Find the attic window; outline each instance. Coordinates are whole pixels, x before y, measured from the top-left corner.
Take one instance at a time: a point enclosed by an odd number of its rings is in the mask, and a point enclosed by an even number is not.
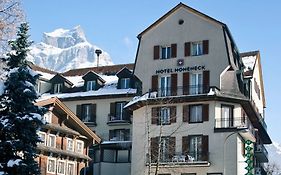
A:
[[[57,93],[61,93],[62,91],[63,84],[61,83],[56,83],[58,84],[54,84],[54,93],[56,94]]]
[[[87,91],[90,91],[95,90],[96,85],[96,81],[87,81],[87,83],[86,87]]]
[[[179,19],[178,24],[181,25],[185,22],[184,21],[183,19]]]

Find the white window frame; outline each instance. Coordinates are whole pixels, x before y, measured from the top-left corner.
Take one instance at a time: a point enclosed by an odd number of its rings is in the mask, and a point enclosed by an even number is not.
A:
[[[203,105],[199,104],[197,106],[197,104],[195,105],[190,105],[190,121],[188,122],[193,123],[203,122]],[[192,111],[195,110],[195,114],[192,114]]]
[[[120,88],[123,89],[129,89],[130,87],[130,78],[121,78],[120,83]]]
[[[52,134],[48,134],[48,139],[47,146],[50,147],[56,148],[56,135]],[[50,145],[50,141],[53,136],[54,140],[54,145],[52,145],[54,146]]]
[[[75,162],[69,161],[67,162],[66,173],[68,175],[75,175]],[[73,174],[70,174],[69,171],[69,164],[72,164],[73,166]]]
[[[52,112],[49,111],[43,115],[43,120],[44,118],[45,122],[50,123],[52,123]]]
[[[203,148],[203,136],[199,135],[192,135],[189,141],[189,148],[191,152],[190,152],[192,156],[194,159],[195,160],[199,160],[200,154],[202,154]]]
[[[70,151],[74,151],[74,140],[70,138],[67,138],[66,150]],[[72,148],[69,147],[69,141],[73,142],[72,143]]]
[[[170,124],[171,117],[170,114],[171,114],[170,112],[170,108],[168,107],[161,107],[160,110],[160,123],[158,124],[165,124],[163,125],[168,124]]]
[[[62,160],[57,160],[57,174],[60,175],[65,175],[66,170],[65,172],[66,167],[65,169],[66,165],[66,161]],[[60,168],[59,166],[60,164],[58,163],[62,162],[64,164],[63,167],[63,173],[61,173],[59,172]]]
[[[96,81],[94,80],[90,81],[87,81],[86,88],[87,91],[94,91],[96,86]]]
[[[161,76],[159,79],[159,87],[160,95],[161,97],[166,96],[170,96],[171,94],[171,76],[169,75],[165,75],[167,76]],[[162,85],[164,86],[163,88]],[[161,83],[163,82],[163,84]]]
[[[116,114],[115,115],[118,121],[119,120],[125,120],[122,118],[126,117],[124,115],[124,111],[123,110],[125,109],[123,109],[126,104],[126,102],[116,102],[115,105],[116,105],[115,108]],[[116,112],[119,111],[121,112]]]
[[[190,81],[189,79],[190,83],[189,81],[190,86],[189,89],[190,93],[189,94],[193,95],[198,94],[202,94],[203,92],[203,73],[201,72],[193,72],[195,73],[190,73],[190,79],[189,77]]]
[[[54,85],[54,94],[61,93],[62,92],[63,84],[64,83],[57,83],[55,84]]]
[[[167,162],[165,161],[169,160],[169,145],[170,147],[169,142],[169,137],[162,137],[160,141],[160,158],[161,162]]]
[[[196,56],[203,55],[203,41],[195,41],[197,42],[192,42],[191,44],[191,48],[192,56]]]
[[[47,173],[52,174],[56,174],[56,158],[54,158],[48,157],[47,162]],[[54,166],[54,171],[49,171],[49,161],[54,161],[54,165],[53,168]]]
[[[79,153],[83,154],[84,148],[84,142],[81,140],[76,140],[76,152]],[[82,149],[80,152],[78,149],[78,144],[81,144],[82,145]]]
[[[170,59],[172,54],[171,52],[172,52],[171,46],[161,46],[161,55],[160,59]]]
[[[41,141],[44,141],[42,142],[37,142],[40,144],[46,146],[47,140],[47,134],[44,132],[40,131],[39,130],[38,135]],[[41,135],[44,135],[44,140],[41,140]]]

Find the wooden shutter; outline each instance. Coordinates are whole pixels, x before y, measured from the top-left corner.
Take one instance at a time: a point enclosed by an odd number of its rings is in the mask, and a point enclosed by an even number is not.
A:
[[[151,90],[154,91],[158,91],[158,75],[153,75],[152,78],[152,86]]]
[[[110,116],[115,116],[115,105],[116,107],[115,103],[110,103]]]
[[[185,45],[184,53],[185,57],[192,55],[191,54],[190,50],[191,52],[191,43],[190,42],[186,42]]]
[[[157,162],[158,154],[158,149],[159,143],[158,145],[159,138],[157,137],[153,137],[155,138],[151,138],[151,159],[152,163],[156,163]]]
[[[187,73],[183,73],[183,95],[189,95],[189,72],[185,72]]]
[[[203,40],[203,54],[208,54],[209,52],[209,40]]]
[[[207,161],[208,161],[209,147],[208,135],[204,135],[202,141],[203,151],[202,156],[202,160]]]
[[[91,106],[92,112],[91,118],[92,116],[91,121],[96,123],[96,104],[92,104]]]
[[[209,119],[209,104],[203,104],[202,107],[202,115],[203,121],[208,121]]]
[[[154,107],[150,110],[152,110],[151,113],[151,124],[158,124],[159,107],[158,109],[158,107]]]
[[[176,117],[177,119],[176,110],[176,106],[171,106],[170,109],[170,116],[171,118],[170,119],[171,123],[176,123]]]
[[[177,74],[171,74],[171,94],[172,96],[176,96],[177,94]]]
[[[177,44],[171,44],[171,58],[176,58],[177,56]]]
[[[76,108],[76,114],[81,120],[82,114],[81,116],[82,112],[82,105],[77,105]]]
[[[159,46],[154,46],[154,60],[158,60],[160,57],[160,46],[158,45]]]
[[[183,136],[182,139],[182,154],[185,155],[189,154],[189,143],[190,139],[189,138],[191,137],[187,136]]]
[[[203,91],[204,93],[208,93],[210,84],[210,75],[209,71],[203,71]]]
[[[189,105],[184,105],[183,108],[183,122],[189,122]]]
[[[172,160],[172,158],[175,154],[176,140],[176,138],[174,137],[169,137],[169,159]]]

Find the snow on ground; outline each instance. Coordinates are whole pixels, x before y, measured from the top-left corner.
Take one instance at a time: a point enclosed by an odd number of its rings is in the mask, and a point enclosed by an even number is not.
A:
[[[17,165],[17,167],[22,160],[21,159],[17,159],[15,160],[9,160],[7,164],[7,167],[14,167],[14,165]]]

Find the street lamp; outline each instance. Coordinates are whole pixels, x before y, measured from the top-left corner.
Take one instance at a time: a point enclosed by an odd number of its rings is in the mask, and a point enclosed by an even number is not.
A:
[[[97,67],[99,67],[99,55],[103,52],[99,49],[96,49],[95,52],[97,55]]]

